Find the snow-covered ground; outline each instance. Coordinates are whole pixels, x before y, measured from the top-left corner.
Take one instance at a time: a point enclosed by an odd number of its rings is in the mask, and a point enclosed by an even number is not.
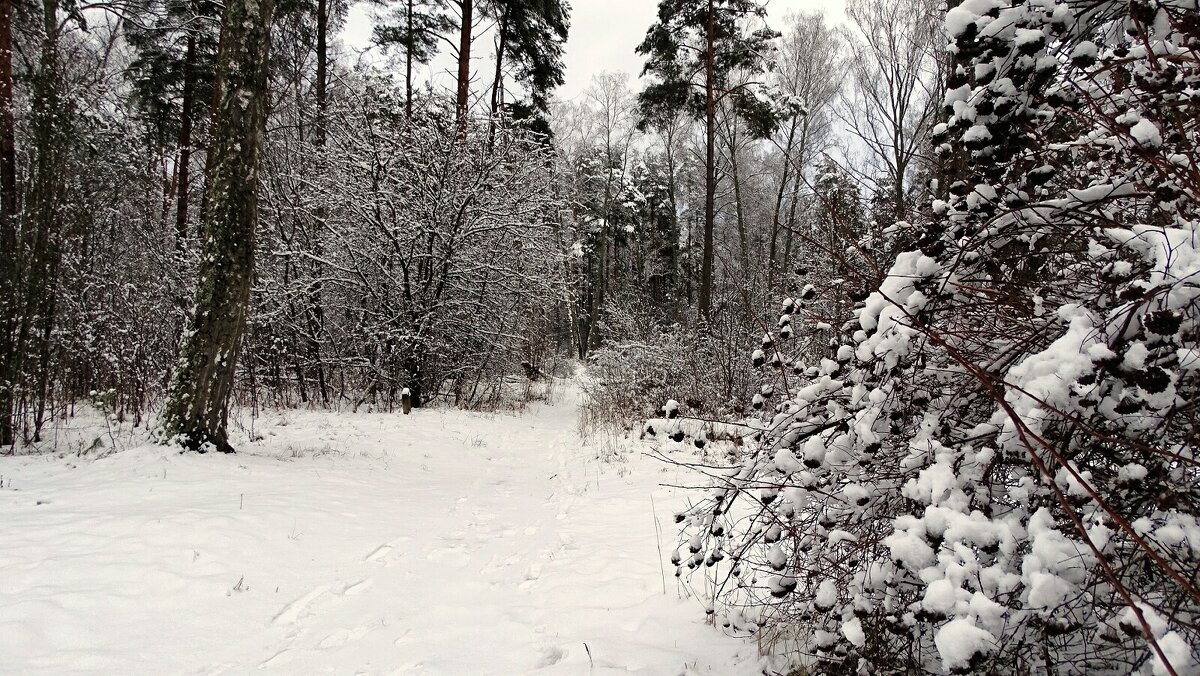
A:
[[[668,555],[675,537],[670,515],[683,498],[657,484],[674,482],[678,471],[633,453],[627,464],[602,464],[575,433],[575,391],[566,387],[557,406],[536,405],[522,415],[493,415],[424,409],[408,417],[397,414],[273,413],[255,421],[263,442],[241,444],[238,456],[182,455],[152,445],[129,449],[98,460],[35,456],[0,460],[0,674],[595,674],[612,673],[737,675],[760,673],[754,648],[704,624],[700,601],[683,598],[669,567],[661,569],[651,495]]]

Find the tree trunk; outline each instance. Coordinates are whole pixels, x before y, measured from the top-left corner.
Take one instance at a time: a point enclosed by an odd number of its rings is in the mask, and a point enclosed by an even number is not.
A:
[[[701,274],[698,305],[699,313],[702,319],[709,320],[711,313],[711,300],[713,281],[714,253],[716,169],[715,162],[716,129],[715,110],[715,50],[716,28],[714,0],[709,0],[706,37],[705,74],[706,112],[706,165],[705,188],[705,216]]]
[[[58,269],[61,257],[62,201],[65,190],[65,179],[62,162],[69,132],[63,125],[71,113],[61,101],[58,56],[57,0],[44,0],[42,4],[43,36],[41,50],[40,72],[34,81],[31,125],[34,156],[29,241],[25,249],[29,268],[24,280],[24,311],[21,317],[15,348],[18,378],[25,372],[24,361],[32,362],[34,380],[31,391],[37,398],[32,438],[40,441],[40,428],[44,418],[48,393],[51,344],[56,310]]]
[[[215,147],[215,134],[214,130],[221,98],[221,92],[223,85],[224,75],[218,66],[214,75],[210,105],[210,127],[209,142],[206,153],[204,175],[207,187],[211,180],[216,162]],[[226,39],[226,28],[223,20],[218,39],[217,54],[218,64],[224,58]],[[206,189],[202,194],[200,208],[200,222],[208,222],[208,203],[210,191]]]
[[[491,95],[490,107],[493,126],[502,102],[501,89],[503,82],[503,71],[504,53],[507,46],[508,32],[509,5],[506,5],[497,29],[497,40],[496,63]]]
[[[179,140],[179,155],[177,171],[177,193],[176,230],[178,247],[182,250],[188,231],[189,181],[193,119],[195,76],[195,34],[189,31],[184,63],[184,83]]]
[[[316,143],[319,147],[323,147],[325,143],[326,131],[327,85],[327,70],[328,52],[327,43],[328,21],[328,0],[318,0],[317,7],[317,24],[316,47],[317,56],[315,93],[317,106]]]
[[[209,207],[205,220],[194,308],[180,348],[179,366],[172,381],[163,417],[166,436],[180,440],[190,450],[234,451],[227,438],[226,411],[247,318],[253,271],[257,214],[257,165],[265,127],[271,20],[274,0],[228,0],[223,19],[223,46],[218,67],[220,96],[213,139],[213,172],[206,189]]]
[[[791,259],[797,218],[798,202],[803,175],[798,167],[793,176],[789,207],[789,211],[785,236],[785,244],[781,266],[783,278],[787,280],[787,275],[791,274]],[[788,286],[784,285],[785,292]]]
[[[458,121],[461,132],[465,133],[469,103],[470,83],[470,63],[473,23],[473,0],[460,0],[461,13],[460,40],[458,59],[458,72],[456,106]]]
[[[14,410],[15,406],[16,360],[14,337],[19,302],[16,295],[18,284],[17,213],[15,133],[13,110],[12,43],[12,0],[0,0],[0,250],[8,252],[0,257],[0,446],[10,446],[15,443]]]
[[[740,257],[739,263],[742,268],[744,290],[751,291],[750,296],[754,295],[749,284],[751,280],[750,264],[749,237],[746,221],[741,189],[740,170],[737,155],[736,133],[732,128],[729,133],[729,153],[730,171],[729,175],[732,180],[734,191],[734,202],[739,243]],[[736,125],[735,121],[731,126]]]
[[[768,270],[767,288],[768,292],[773,291],[779,263],[778,252],[778,242],[780,231],[782,227],[782,208],[789,184],[794,141],[797,124],[797,120],[794,116],[790,123],[788,137],[784,152],[783,169],[774,205],[768,259],[769,263]]]
[[[415,41],[413,16],[414,10],[414,0],[407,0],[406,6],[407,32],[409,43],[406,53],[406,118],[411,121],[413,109],[413,41]]]
[[[677,289],[679,278],[679,250],[680,228],[678,213],[677,186],[676,188],[677,175],[674,152],[674,139],[668,136],[666,144],[666,156],[668,176],[668,190],[671,228],[668,242],[669,254],[665,262],[666,268],[666,279],[664,280],[667,293],[674,293]]]
[[[316,89],[317,119],[314,142],[318,149],[320,165],[323,171],[327,170],[325,151],[327,134],[328,82],[328,0],[319,0],[317,22],[317,74]],[[308,308],[309,354],[316,368],[318,385],[323,402],[328,405],[329,397],[321,352],[320,338],[324,331],[324,314],[321,299],[323,285],[319,273],[309,288]],[[314,253],[318,259],[323,257],[323,235],[328,215],[326,206],[323,200],[316,209],[316,231],[312,239]]]

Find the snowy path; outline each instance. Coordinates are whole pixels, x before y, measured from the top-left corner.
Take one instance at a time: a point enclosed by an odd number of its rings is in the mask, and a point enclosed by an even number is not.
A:
[[[520,417],[423,410],[413,416],[292,413],[257,423],[266,440],[233,457],[179,456],[151,446],[80,464],[43,458],[0,459],[0,473],[12,484],[0,493],[0,673],[238,674],[249,673],[310,674],[759,674],[753,648],[705,626],[698,602],[679,599],[669,570],[664,594],[649,498],[653,492],[667,539],[673,495],[655,484],[673,476],[652,460],[634,459],[627,473],[598,463],[574,433],[574,405],[538,406]]]

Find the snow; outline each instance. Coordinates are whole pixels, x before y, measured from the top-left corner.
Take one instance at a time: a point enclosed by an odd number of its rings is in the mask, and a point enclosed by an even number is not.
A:
[[[1156,148],[1162,145],[1162,137],[1160,132],[1156,126],[1150,121],[1146,119],[1141,119],[1130,128],[1130,133],[1139,144],[1151,148]]]
[[[814,600],[815,605],[819,608],[831,608],[836,604],[837,596],[837,589],[832,579],[824,579],[819,585]]]
[[[962,139],[965,143],[973,143],[987,141],[993,137],[985,125],[974,125],[963,134]]]
[[[841,630],[848,640],[855,646],[860,648],[864,646],[866,642],[865,634],[860,619],[856,617],[842,624]]]
[[[976,654],[987,655],[995,649],[995,638],[988,632],[975,626],[971,621],[964,619],[955,619],[943,626],[935,636],[935,645],[946,669],[966,669]]]
[[[0,647],[5,674],[165,673],[565,674],[627,672],[650,674],[758,674],[761,670],[754,646],[724,636],[704,622],[703,601],[688,598],[661,564],[655,530],[661,530],[663,555],[674,547],[671,511],[682,507],[682,497],[657,484],[680,484],[682,470],[634,453],[619,465],[601,465],[574,432],[576,391],[570,387],[559,405],[536,405],[523,415],[494,415],[422,409],[412,415],[294,412],[267,414],[254,425],[265,441],[240,444],[238,455],[181,455],[162,447],[140,446],[98,459],[40,456],[0,458],[0,513],[4,513],[4,545],[0,550]]]
[[[979,17],[992,7],[995,3],[990,0],[966,0],[948,11],[945,20],[945,25],[948,35],[953,38],[962,35],[970,24],[976,23]]]
[[[1169,669],[1155,653],[1154,658],[1153,673],[1157,676],[1166,676],[1170,674],[1195,674],[1200,673],[1200,667],[1193,657],[1191,648],[1184,637],[1177,632],[1171,631],[1158,639],[1159,646],[1171,664]]]

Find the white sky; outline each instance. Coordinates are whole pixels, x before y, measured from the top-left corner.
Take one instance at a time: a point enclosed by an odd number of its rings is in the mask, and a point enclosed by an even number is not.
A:
[[[658,0],[570,0],[572,6],[571,25],[565,58],[566,66],[566,84],[555,93],[558,98],[572,99],[587,88],[593,76],[604,71],[623,71],[635,77],[641,72],[643,61],[634,51],[657,16]],[[772,27],[781,28],[785,15],[798,11],[823,11],[832,23],[840,23],[844,17],[844,0],[768,0],[769,23]],[[371,6],[360,2],[352,7],[343,36],[348,46],[360,49],[367,46],[373,23]],[[475,68],[477,77],[487,66],[494,48],[490,40],[484,39],[476,42],[474,50],[481,57]],[[431,71],[445,70],[446,64],[435,63]]]

